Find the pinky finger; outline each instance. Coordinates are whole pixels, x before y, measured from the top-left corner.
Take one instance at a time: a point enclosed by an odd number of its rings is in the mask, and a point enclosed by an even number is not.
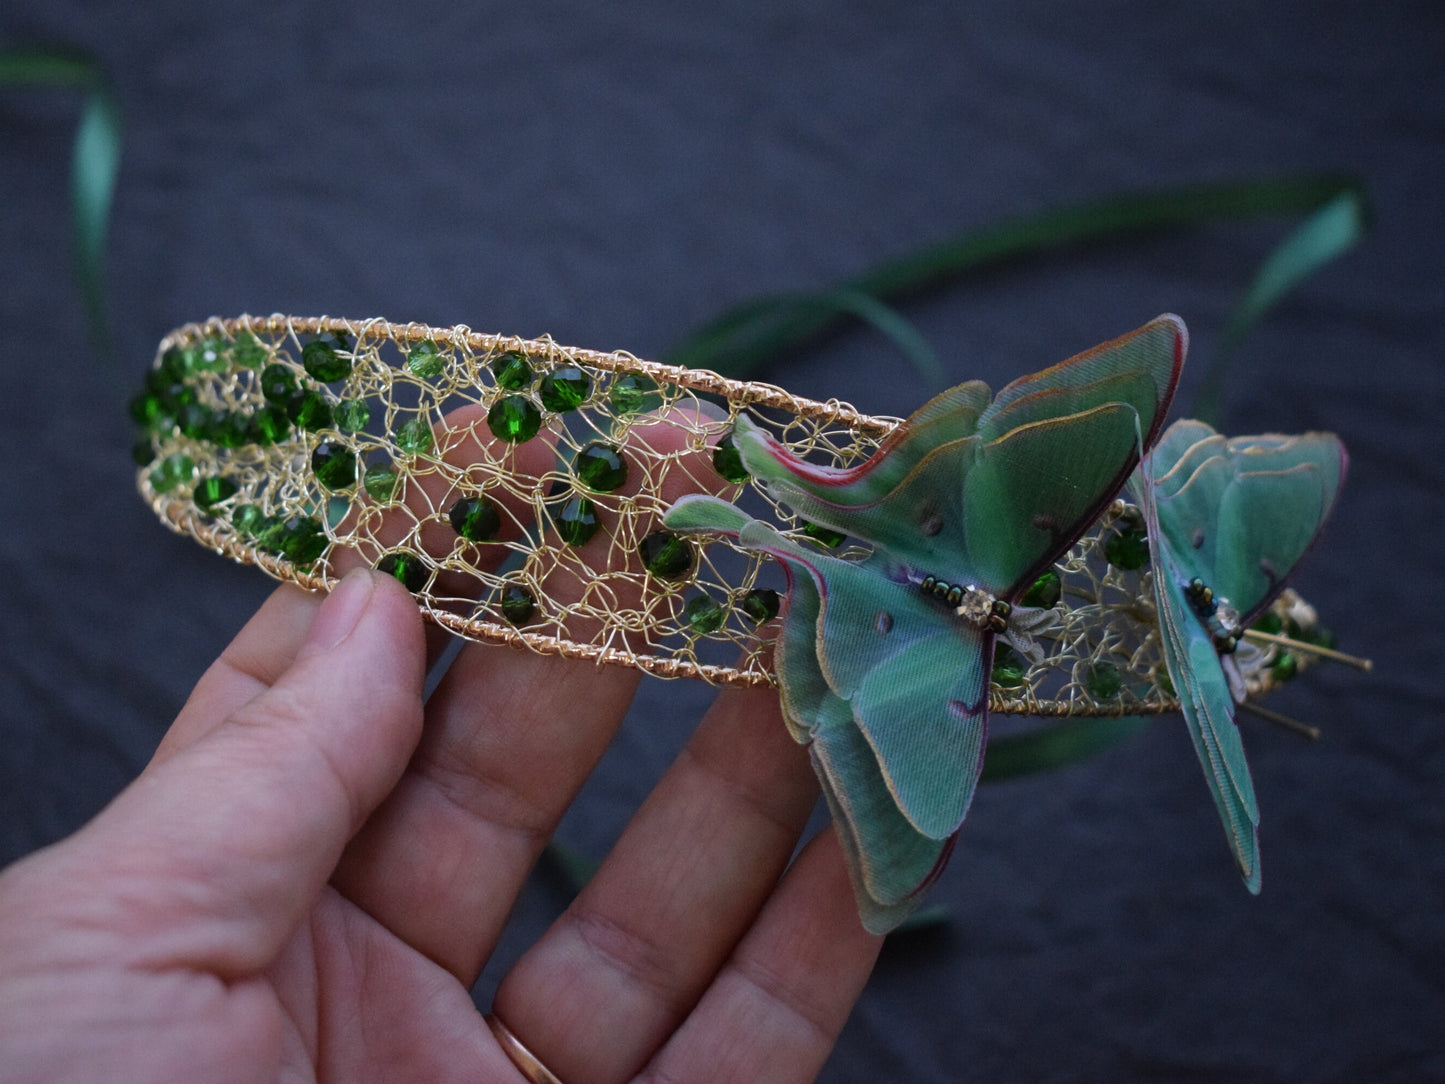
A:
[[[870,974],[883,939],[862,928],[836,835],[830,827],[805,846],[750,930],[687,1019],[652,1060],[638,1079],[807,1082],[818,1075]]]

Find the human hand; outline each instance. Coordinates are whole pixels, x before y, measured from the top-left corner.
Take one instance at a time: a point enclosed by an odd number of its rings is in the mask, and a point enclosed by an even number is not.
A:
[[[290,1079],[521,1080],[467,993],[492,951],[529,870],[621,720],[639,680],[633,671],[468,644],[424,708],[421,693],[428,649],[414,602],[390,577],[357,569],[326,599],[281,586],[202,679],[146,771],[85,829],[0,875],[0,1079]],[[580,897],[501,981],[494,1012],[567,1084],[630,1078],[807,1081],[819,1071],[870,970],[879,942],[861,929],[834,834],[826,830],[787,865],[817,792],[805,753],[789,739],[770,689],[724,691]]]

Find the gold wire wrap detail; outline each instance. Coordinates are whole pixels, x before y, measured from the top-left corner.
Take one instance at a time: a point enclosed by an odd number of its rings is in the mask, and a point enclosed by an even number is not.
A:
[[[525,339],[413,324],[272,315],[191,323],[167,335],[157,350],[155,370],[178,371],[203,414],[245,427],[265,408],[295,410],[295,404],[263,396],[261,371],[290,374],[299,394],[311,391],[329,408],[330,422],[309,432],[294,424],[274,443],[243,435],[222,443],[192,418],[151,418],[152,462],[139,470],[138,487],[165,524],[220,553],[311,590],[328,590],[349,563],[376,564],[389,554],[407,554],[421,574],[413,589],[426,618],[466,639],[522,646],[540,653],[632,666],[662,677],[695,677],[717,684],[756,685],[772,681],[766,648],[743,602],[755,590],[783,590],[782,576],[773,563],[724,539],[690,539],[691,573],[671,580],[648,573],[637,550],[677,496],[700,489],[739,503],[755,518],[771,518],[792,538],[839,556],[862,556],[866,549],[829,550],[755,484],[726,482],[713,467],[714,449],[743,410],[802,458],[839,468],[865,460],[901,421],[867,415],[842,402],[805,400],[774,386],[558,344],[549,338]],[[1178,708],[1164,670],[1147,572],[1121,572],[1103,559],[1103,547],[1124,507],[1118,501],[1055,567],[1064,594],[1053,614],[1035,614],[1037,651],[1017,687],[992,686],[992,712],[1050,717],[1152,714]],[[537,438],[516,444],[493,438],[486,415],[504,396],[524,396],[542,416]],[[502,520],[496,541],[468,542],[453,529],[447,513],[460,498],[491,499]],[[579,452],[598,443],[615,450],[627,467],[628,484],[608,493],[589,489],[577,467]],[[301,359],[306,341],[323,334],[346,337],[336,345],[350,372],[329,382],[309,377]],[[575,365],[589,387],[576,409],[545,409],[538,386],[548,375]],[[600,528],[585,544],[567,545],[554,530],[558,509],[577,498],[592,502]],[[328,488],[317,480],[311,458],[322,443],[350,450],[359,464],[351,482]],[[287,523],[314,523],[318,549],[313,561],[290,561],[267,538]],[[509,352],[524,356],[534,373],[524,388],[499,387],[491,365]],[[536,610],[515,625],[503,615],[502,593],[520,588],[531,595]],[[649,409],[637,412],[617,394],[622,376],[645,377],[656,389],[631,389]],[[225,479],[236,491],[204,506],[196,499],[207,479]],[[397,473],[393,492],[363,484],[367,471],[389,467]],[[1245,676],[1252,694],[1274,683],[1264,664]],[[364,403],[369,419],[357,428],[339,427],[357,407]],[[1096,697],[1101,673],[1118,677],[1118,692]],[[423,343],[422,359],[409,367],[408,352]]]

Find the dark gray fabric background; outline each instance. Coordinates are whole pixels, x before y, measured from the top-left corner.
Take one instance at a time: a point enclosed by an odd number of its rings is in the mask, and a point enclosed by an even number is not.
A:
[[[890,944],[824,1076],[829,1082],[999,1080],[1407,1080],[1445,1077],[1445,840],[1441,541],[1445,332],[1445,20],[1437,3],[1012,5],[719,2],[692,16],[669,4],[222,3],[10,0],[0,10],[0,46],[59,44],[91,50],[114,74],[128,122],[107,267],[116,356],[91,351],[69,277],[67,187],[77,99],[65,93],[0,89],[0,611],[0,861],[71,832],[137,773],[197,676],[272,587],[260,573],[231,565],[162,529],[134,493],[125,402],[168,328],[212,314],[291,312],[453,323],[653,356],[724,305],[764,291],[816,287],[972,225],[1122,189],[1306,170],[1353,170],[1369,184],[1378,222],[1362,247],[1312,280],[1262,327],[1240,358],[1224,411],[1228,432],[1333,428],[1351,448],[1352,471],[1337,515],[1297,581],[1349,647],[1376,658],[1374,674],[1320,668],[1272,702],[1325,728],[1318,745],[1244,721],[1263,817],[1264,893],[1255,900],[1238,883],[1191,747],[1177,718],[1080,767],[982,790],[935,900],[953,911],[948,928]],[[1013,266],[907,306],[956,380],[980,376],[996,386],[1173,309],[1188,319],[1200,357],[1283,223],[1254,223],[1153,238]],[[600,857],[684,738],[710,692],[688,682],[647,682],[638,709],[561,831],[567,846]],[[886,344],[863,332],[840,337],[768,374],[800,394],[842,397],[873,413],[908,413],[930,390]],[[567,899],[555,876],[535,877],[478,998]]]

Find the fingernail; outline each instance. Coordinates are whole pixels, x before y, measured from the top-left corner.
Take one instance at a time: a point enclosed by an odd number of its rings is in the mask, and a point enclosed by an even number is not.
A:
[[[350,572],[322,603],[308,632],[304,650],[308,653],[324,652],[334,648],[352,631],[366,607],[375,586],[369,570],[357,568]]]

